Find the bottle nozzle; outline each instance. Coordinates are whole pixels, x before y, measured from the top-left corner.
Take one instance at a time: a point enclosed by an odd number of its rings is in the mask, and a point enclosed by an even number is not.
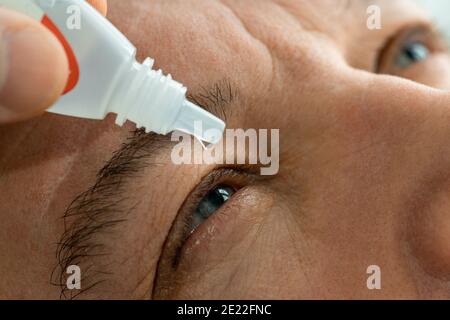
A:
[[[216,144],[221,140],[226,126],[223,121],[198,106],[186,100],[185,101],[181,109],[173,127],[174,129],[191,135],[203,142],[210,144]]]
[[[145,128],[146,132],[154,132],[158,134],[166,135],[172,131],[180,131],[192,135],[201,141],[210,144],[216,144],[221,140],[225,127],[225,123],[205,110],[187,100],[186,95],[187,88],[180,83],[172,79],[171,75],[165,76],[161,70],[157,71],[151,69],[153,65],[153,59],[146,59],[143,64],[133,61],[127,75],[123,77],[107,112],[113,112],[117,114],[116,124],[122,125],[128,120],[135,123],[138,128]]]

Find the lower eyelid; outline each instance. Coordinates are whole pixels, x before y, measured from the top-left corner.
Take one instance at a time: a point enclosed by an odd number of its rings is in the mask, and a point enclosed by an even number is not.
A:
[[[194,248],[197,250],[205,246],[208,239],[213,240],[214,236],[220,232],[226,223],[228,217],[227,211],[230,206],[230,202],[234,201],[235,195],[239,193],[239,189],[231,198],[210,217],[205,222],[200,225],[190,234],[184,235],[186,233],[184,230],[182,237],[176,237],[179,239],[172,240],[167,242],[163,252],[163,260],[171,260],[163,263],[170,263],[173,271],[177,270],[179,265],[191,252]],[[187,229],[186,222],[183,223]]]
[[[219,168],[203,178],[201,183],[193,190],[184,202],[182,206],[179,210],[176,218],[173,223],[162,252],[160,260],[165,265],[170,264],[172,269],[176,269],[181,255],[188,239],[195,237],[204,224],[210,224],[208,220],[212,220],[222,210],[224,210],[224,206],[232,202],[241,189],[252,184],[257,178],[250,173],[238,169],[228,168]],[[206,221],[198,227],[196,232],[190,234],[190,218],[200,202],[207,193],[215,187],[223,184],[233,186],[237,192],[223,206]]]
[[[225,169],[219,169],[211,173],[192,193],[186,201],[182,209],[180,210],[185,226],[189,226],[192,215],[197,208],[199,204],[208,192],[221,185],[232,187],[235,191],[232,198],[226,202],[228,203],[239,190],[249,185],[255,181],[254,175],[241,171],[227,168]],[[191,230],[186,230],[186,238],[192,233]]]
[[[226,235],[239,233],[239,230],[244,230],[249,229],[242,225],[244,223],[254,224],[254,220],[250,219],[246,220],[244,217],[250,208],[256,208],[262,201],[257,197],[253,196],[254,192],[252,187],[244,187],[236,192],[217,212],[202,224],[198,228],[185,242],[180,252],[180,260],[190,260],[190,257],[194,258],[198,252],[208,253],[210,246],[215,245],[218,241],[222,241],[228,237]]]
[[[199,246],[199,245],[214,239],[215,236],[219,234],[223,226],[227,221],[230,217],[229,212],[231,206],[235,206],[235,202],[238,198],[242,189],[238,189],[240,190],[236,190],[235,194],[225,203],[212,215],[195,229],[188,237],[184,242],[183,246],[185,253],[189,252],[189,248],[193,246]]]
[[[186,277],[191,279],[196,275],[200,276],[206,271],[218,264],[227,263],[228,254],[232,253],[234,248],[238,248],[252,242],[258,234],[270,211],[275,204],[276,193],[265,184],[252,184],[241,189],[233,196],[231,201],[227,202],[220,208],[215,216],[210,218],[208,222],[202,225],[193,236],[188,239],[183,245],[176,248],[172,245],[167,243],[160,258],[155,278],[155,284],[152,297],[162,297],[167,296],[165,290],[181,279],[185,281]],[[173,253],[176,252],[176,264],[174,264]]]

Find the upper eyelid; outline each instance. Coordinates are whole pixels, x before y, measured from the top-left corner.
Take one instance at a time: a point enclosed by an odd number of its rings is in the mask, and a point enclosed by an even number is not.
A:
[[[187,202],[192,195],[195,194],[199,195],[199,198],[206,195],[207,192],[221,183],[226,183],[225,179],[228,179],[228,183],[232,184],[231,180],[233,179],[237,180],[238,178],[244,180],[244,178],[248,182],[252,182],[255,180],[255,176],[251,171],[251,169],[243,168],[222,167],[214,170],[201,179],[200,183],[195,186],[191,191],[187,197],[185,202],[179,211],[182,211],[187,204]]]
[[[430,24],[428,25],[422,25],[415,28],[408,33],[402,38],[405,39],[412,38],[415,36],[423,36],[427,38],[428,40],[432,40],[437,44],[442,44],[446,41],[443,32],[434,24]],[[442,47],[437,48],[442,50]]]

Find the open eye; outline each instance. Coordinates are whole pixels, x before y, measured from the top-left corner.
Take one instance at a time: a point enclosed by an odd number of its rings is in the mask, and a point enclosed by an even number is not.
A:
[[[378,58],[377,73],[395,75],[405,77],[407,70],[415,65],[422,63],[424,68],[428,67],[427,63],[435,54],[447,51],[445,43],[441,34],[429,26],[421,26],[412,28],[410,27],[401,31],[387,42],[381,51]]]
[[[210,226],[214,226],[215,229],[219,229],[223,226],[224,220],[222,217],[227,215],[229,208],[226,207],[240,191],[246,187],[250,186],[259,178],[254,174],[254,169],[250,168],[241,169],[235,168],[222,168],[209,173],[190,193],[179,211],[177,216],[167,237],[161,258],[161,264],[159,270],[165,270],[169,272],[176,270],[179,263],[183,258],[183,249],[188,242],[195,242],[196,239],[200,239],[206,235]],[[259,168],[255,171],[259,173]]]
[[[430,51],[426,45],[419,42],[411,42],[413,43],[408,43],[403,46],[395,59],[395,63],[397,67],[404,68],[408,68],[413,64],[418,63],[427,59],[430,55]]]
[[[192,216],[190,226],[190,233],[194,232],[200,224],[201,225],[205,221],[212,215],[224,204],[229,200],[236,191],[235,188],[229,186],[223,185],[215,187],[207,193],[199,203],[195,211]]]
[[[266,195],[265,183],[269,178],[260,176],[260,168],[256,166],[233,167],[219,168],[207,174],[195,188],[189,192],[185,201],[179,210],[161,252],[155,276],[152,298],[168,297],[186,277],[191,281],[203,273],[196,274],[197,267],[207,268],[216,261],[215,257],[222,257],[226,253],[221,249],[226,247],[231,248],[238,242],[242,234],[253,228],[256,222],[251,217],[259,216],[259,212],[256,207],[255,202],[261,203]]]

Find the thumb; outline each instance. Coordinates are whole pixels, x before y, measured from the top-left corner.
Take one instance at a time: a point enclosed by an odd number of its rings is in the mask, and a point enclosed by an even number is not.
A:
[[[0,9],[0,124],[13,122],[28,119],[42,112],[56,101],[64,89],[68,76],[68,62],[63,48],[53,35],[37,22],[21,14],[5,9]]]

